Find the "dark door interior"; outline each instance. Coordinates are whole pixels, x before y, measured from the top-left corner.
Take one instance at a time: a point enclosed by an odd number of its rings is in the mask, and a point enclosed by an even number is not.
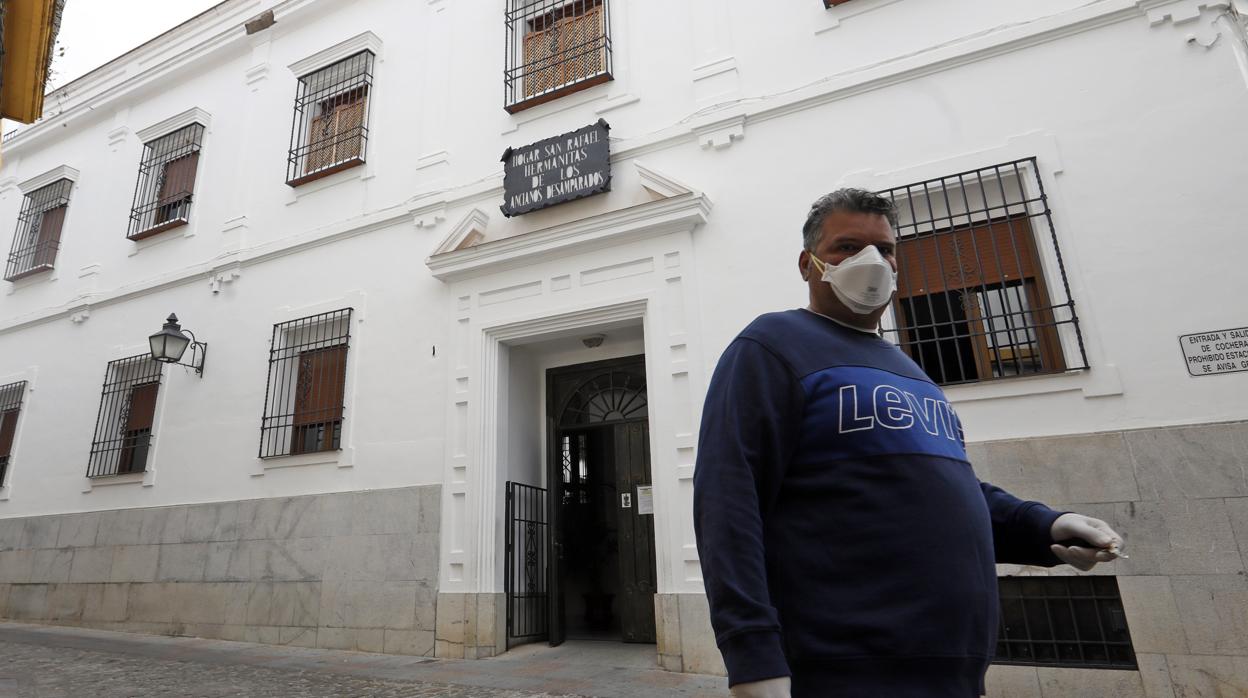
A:
[[[644,363],[640,357],[550,370],[548,377],[551,423],[550,496],[551,546],[551,644],[558,644],[566,638],[623,640],[629,642],[655,642],[654,596],[656,585],[653,515],[649,493],[650,470]]]

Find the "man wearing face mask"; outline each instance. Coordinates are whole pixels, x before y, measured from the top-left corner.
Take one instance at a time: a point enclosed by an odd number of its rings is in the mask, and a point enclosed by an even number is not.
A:
[[[708,389],[694,480],[695,528],[712,621],[734,696],[741,698],[971,698],[982,694],[984,673],[995,648],[998,607],[995,562],[1052,566],[1065,562],[1083,570],[1117,556],[1122,540],[1105,522],[1022,500],[977,479],[966,458],[961,423],[941,390],[899,348],[879,335],[879,323],[896,289],[896,212],[891,202],[864,190],[844,189],[817,199],[806,220],[797,268],[809,287],[809,307],[757,317],[724,351]]]

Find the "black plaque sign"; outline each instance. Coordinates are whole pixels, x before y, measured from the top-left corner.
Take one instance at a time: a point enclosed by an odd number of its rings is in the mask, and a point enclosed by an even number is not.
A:
[[[609,151],[609,124],[601,119],[595,124],[518,148],[509,148],[503,153],[504,171],[504,203],[500,208],[505,216],[517,215],[582,198],[609,190],[611,179]]]

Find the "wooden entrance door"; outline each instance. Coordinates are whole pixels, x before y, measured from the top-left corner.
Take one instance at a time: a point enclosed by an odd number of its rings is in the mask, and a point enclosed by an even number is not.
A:
[[[565,638],[568,624],[577,623],[599,633],[612,626],[625,642],[655,642],[654,596],[656,589],[656,568],[644,362],[642,356],[550,370],[548,374],[549,435],[550,451],[548,473],[551,533],[549,585],[551,590],[550,643],[557,644]]]
[[[620,614],[622,635],[625,642],[656,643],[656,626],[654,600],[656,589],[656,559],[654,547],[654,523],[650,465],[648,422],[641,421],[615,425],[614,430],[614,460],[617,490],[623,496],[616,502],[619,540]]]

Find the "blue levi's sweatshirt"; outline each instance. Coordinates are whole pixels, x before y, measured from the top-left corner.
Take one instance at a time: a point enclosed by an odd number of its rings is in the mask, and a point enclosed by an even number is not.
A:
[[[941,390],[894,343],[850,329],[805,309],[761,315],[730,344],[716,368],[705,403],[694,480],[695,530],[713,627],[732,685],[792,674],[793,696],[967,698],[982,694],[983,677],[994,649],[999,615],[995,562],[1051,566],[1060,563],[1049,550],[1051,524],[1060,514],[1041,504],[1022,500],[977,479],[966,456],[960,422]]]

